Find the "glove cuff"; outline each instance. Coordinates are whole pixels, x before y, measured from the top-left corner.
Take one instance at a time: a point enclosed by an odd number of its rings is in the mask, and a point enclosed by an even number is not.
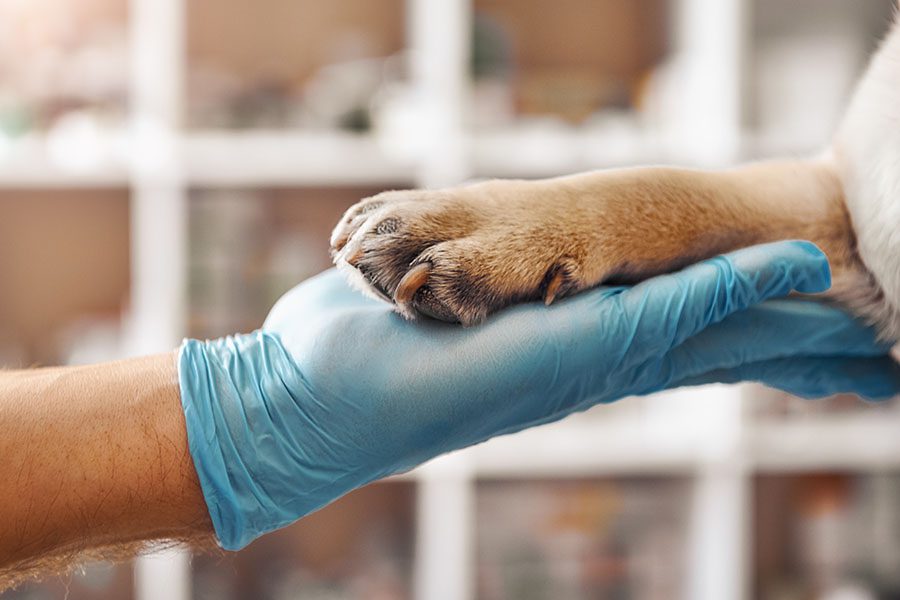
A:
[[[284,365],[267,363],[286,361],[286,354],[277,336],[259,331],[251,334],[223,338],[211,341],[185,340],[179,351],[178,368],[182,407],[185,417],[189,448],[219,545],[226,550],[239,550],[264,533],[284,526],[295,520],[296,516],[284,512],[257,474],[266,472],[261,467],[272,444],[266,400],[270,377],[264,381],[266,369],[277,372]]]

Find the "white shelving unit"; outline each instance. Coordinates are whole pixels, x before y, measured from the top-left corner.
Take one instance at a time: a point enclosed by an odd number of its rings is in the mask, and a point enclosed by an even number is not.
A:
[[[748,0],[672,0],[674,59],[686,65],[676,129],[653,136],[639,136],[613,148],[592,132],[575,128],[547,134],[530,127],[511,127],[501,131],[473,132],[464,129],[468,79],[468,40],[472,17],[472,0],[407,0],[408,45],[414,57],[412,75],[424,113],[431,115],[416,160],[396,158],[372,136],[271,132],[195,132],[182,129],[183,77],[185,70],[185,0],[130,0],[132,108],[127,135],[91,137],[94,162],[72,165],[59,160],[65,141],[36,137],[14,145],[0,145],[0,188],[126,186],[132,197],[132,307],[128,349],[132,354],[171,350],[185,333],[187,254],[187,194],[190,187],[342,185],[381,185],[405,180],[423,187],[448,186],[478,175],[540,176],[610,165],[667,161],[718,166],[736,162],[757,141],[742,135],[741,79],[747,51]],[[861,470],[900,468],[900,444],[896,419],[814,419],[807,422],[756,424],[744,414],[743,388],[716,386],[641,399],[641,409],[606,420],[583,416],[497,440],[435,460],[411,474],[418,487],[415,593],[420,600],[470,600],[474,594],[474,499],[478,478],[553,478],[651,474],[690,478],[694,485],[688,554],[690,567],[684,598],[716,600],[749,597],[748,546],[751,478],[757,470],[794,472],[833,468]],[[138,560],[136,583],[138,600],[186,600],[191,596],[187,552],[169,552]],[[861,438],[873,442],[862,448],[854,443]],[[175,240],[162,248],[155,240]]]
[[[31,136],[12,143],[0,144],[0,186],[7,188],[67,188],[90,187],[126,187],[130,184],[127,162],[127,142],[125,136],[91,136],[89,140],[77,140],[55,139],[44,136]],[[73,143],[86,142],[90,155],[86,161],[72,163],[68,157],[72,155],[70,148]],[[76,152],[81,152],[83,148],[80,143]]]

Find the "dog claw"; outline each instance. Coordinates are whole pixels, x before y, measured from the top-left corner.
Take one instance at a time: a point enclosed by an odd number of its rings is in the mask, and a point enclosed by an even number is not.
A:
[[[565,274],[561,271],[557,271],[547,285],[544,300],[545,305],[548,306],[552,304],[556,297],[565,279]]]
[[[334,252],[340,252],[345,246],[349,240],[349,234],[344,233],[332,241],[331,245]]]
[[[423,263],[415,266],[406,273],[399,283],[394,293],[394,301],[399,305],[406,305],[411,302],[417,291],[427,283],[432,267],[431,263]]]
[[[353,267],[357,267],[364,254],[363,248],[357,248],[351,255],[346,258],[346,262]]]

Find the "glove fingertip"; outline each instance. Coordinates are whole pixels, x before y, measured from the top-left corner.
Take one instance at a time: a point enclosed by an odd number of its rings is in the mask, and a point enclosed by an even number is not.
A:
[[[803,252],[806,256],[804,264],[804,273],[809,277],[802,277],[795,283],[794,288],[800,293],[819,293],[829,290],[832,284],[832,273],[828,258],[818,246],[811,242],[804,240],[794,240],[789,243],[797,249]]]

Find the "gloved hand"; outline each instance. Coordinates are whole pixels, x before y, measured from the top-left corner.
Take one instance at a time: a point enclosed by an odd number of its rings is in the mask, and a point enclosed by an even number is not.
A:
[[[282,527],[368,482],[409,469],[437,455],[629,396],[687,384],[755,379],[810,397],[851,390],[870,398],[885,398],[900,392],[900,373],[872,332],[836,309],[803,300],[762,301],[787,295],[792,290],[814,294],[830,287],[830,274],[825,256],[809,242],[786,242],[741,250],[629,288],[600,288],[548,306],[521,305],[496,314],[481,326],[467,329],[432,320],[406,321],[386,305],[353,292],[338,273],[327,272],[298,286],[276,304],[261,332],[207,342],[185,341],[179,359],[181,390],[191,452],[219,542],[226,549],[239,549],[263,533]]]

